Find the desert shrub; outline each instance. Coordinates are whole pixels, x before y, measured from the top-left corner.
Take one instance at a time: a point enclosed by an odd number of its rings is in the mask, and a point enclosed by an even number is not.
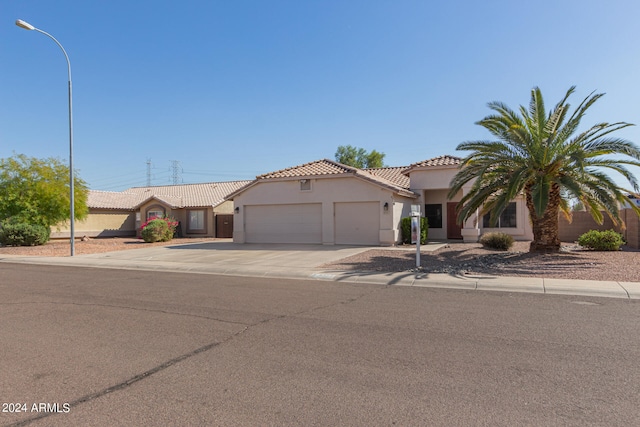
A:
[[[151,217],[140,227],[142,237],[145,242],[150,243],[160,241],[170,241],[175,235],[179,223],[175,219],[168,217]],[[154,221],[160,221],[165,223],[166,228],[158,223]],[[145,233],[145,229],[149,228],[151,224],[151,228]]]
[[[579,245],[597,251],[617,251],[624,243],[622,235],[612,230],[601,231],[595,230],[591,230],[579,236],[578,243]]]
[[[505,251],[510,249],[514,245],[514,240],[512,236],[505,233],[499,232],[492,232],[481,235],[479,242],[485,247],[496,250],[501,250]]]
[[[168,224],[168,222],[162,219],[156,218],[148,221],[144,224],[142,228],[141,235],[144,241],[148,243],[159,242],[163,242],[171,240],[173,237],[174,232]]]
[[[402,242],[405,244],[411,244],[411,217],[406,217],[401,219],[401,232]],[[420,217],[421,230],[420,243],[422,244],[426,244],[428,235],[428,220],[424,217]]]
[[[27,246],[42,245],[48,241],[50,237],[50,228],[43,225],[26,223],[26,222],[6,220],[0,224],[0,244],[7,246]]]

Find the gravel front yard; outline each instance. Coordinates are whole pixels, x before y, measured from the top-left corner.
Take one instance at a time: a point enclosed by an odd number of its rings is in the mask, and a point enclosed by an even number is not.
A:
[[[176,238],[168,242],[145,243],[142,239],[132,238],[96,238],[85,241],[77,239],[74,243],[75,251],[75,255],[91,254],[133,249],[139,249],[156,246],[162,246],[220,240],[212,238]],[[52,240],[41,246],[15,247],[0,247],[0,254],[7,254],[25,256],[51,256],[55,257],[64,256],[69,256],[70,252],[70,243],[68,239],[66,240]]]
[[[585,250],[574,244],[563,244],[561,253],[551,254],[532,254],[528,252],[529,242],[516,242],[509,252],[486,250],[478,243],[449,243],[447,247],[431,252],[421,252],[421,271],[435,273],[491,275],[525,277],[539,277],[610,281],[640,281],[640,251],[627,247],[615,252],[598,252]],[[322,267],[329,269],[371,271],[390,271],[394,272],[416,270],[415,250],[383,249],[373,249]]]
[[[573,244],[564,244],[562,252],[555,254],[528,254],[529,242],[517,242],[509,252],[494,251],[485,249],[478,243],[451,243],[435,252],[421,252],[421,270],[427,272],[457,274],[479,274],[509,276],[560,278],[574,279],[622,281],[640,281],[640,251],[626,247],[616,252],[597,252],[584,250]],[[328,269],[395,272],[415,270],[415,248],[400,248],[391,249],[375,248],[321,267]],[[217,240],[212,238],[196,239],[188,238],[174,239],[170,242],[161,242],[148,244],[139,239],[131,238],[103,238],[75,242],[76,255],[144,248],[152,246],[172,245]],[[69,241],[62,240],[50,242],[43,246],[27,247],[0,247],[0,254],[10,254],[28,256],[69,256]]]

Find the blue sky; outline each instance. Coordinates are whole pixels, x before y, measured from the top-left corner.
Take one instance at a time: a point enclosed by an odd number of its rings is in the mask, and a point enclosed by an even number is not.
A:
[[[118,190],[147,184],[147,159],[152,159],[152,185],[172,183],[171,160],[178,160],[183,183],[251,179],[259,174],[333,156],[337,147],[346,144],[386,153],[385,163],[394,166],[406,165],[443,154],[463,155],[454,148],[463,141],[489,138],[488,133],[474,123],[489,113],[486,103],[499,100],[513,107],[528,103],[531,87],[540,86],[551,108],[572,85],[577,85],[573,106],[593,91],[607,93],[590,111],[585,126],[602,121],[639,123],[640,1],[545,0],[525,2],[495,0],[434,2],[428,1],[201,0],[161,1],[0,0],[0,158],[23,152],[27,156],[68,158],[66,61],[57,46],[44,35],[16,27],[15,19],[24,20],[56,37],[68,52],[72,65],[74,100],[74,165],[91,189]],[[640,145],[640,127],[620,131],[619,135]]]

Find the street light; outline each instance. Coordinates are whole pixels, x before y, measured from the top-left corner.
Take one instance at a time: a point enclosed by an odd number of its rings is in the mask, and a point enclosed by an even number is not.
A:
[[[16,25],[27,30],[34,30],[45,35],[54,41],[59,46],[63,53],[67,62],[68,70],[68,82],[69,134],[69,175],[70,197],[70,255],[74,256],[75,252],[74,241],[75,236],[74,229],[74,218],[75,214],[74,203],[74,180],[73,157],[73,133],[72,110],[72,90],[71,67],[67,53],[61,44],[50,34],[37,28],[21,19],[16,20]]]

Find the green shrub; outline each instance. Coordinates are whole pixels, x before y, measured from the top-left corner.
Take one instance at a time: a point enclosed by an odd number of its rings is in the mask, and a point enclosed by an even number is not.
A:
[[[405,244],[411,244],[411,217],[406,217],[401,219],[401,226],[402,242]],[[422,244],[426,244],[428,235],[428,220],[424,217],[420,217],[421,230],[420,243]]]
[[[2,222],[0,225],[0,244],[7,246],[26,246],[43,245],[50,239],[50,228],[39,224],[30,224],[30,223],[7,220]]]
[[[171,240],[173,237],[174,232],[169,226],[165,220],[161,219],[154,219],[146,223],[141,233],[143,240],[148,243],[159,242],[159,241],[163,242]]]
[[[512,236],[501,232],[491,232],[482,235],[479,241],[484,247],[497,250],[501,250],[505,251],[510,249],[514,245],[514,240]]]
[[[578,243],[579,245],[597,251],[617,251],[624,243],[622,235],[612,230],[601,231],[595,230],[591,230],[579,236]]]

